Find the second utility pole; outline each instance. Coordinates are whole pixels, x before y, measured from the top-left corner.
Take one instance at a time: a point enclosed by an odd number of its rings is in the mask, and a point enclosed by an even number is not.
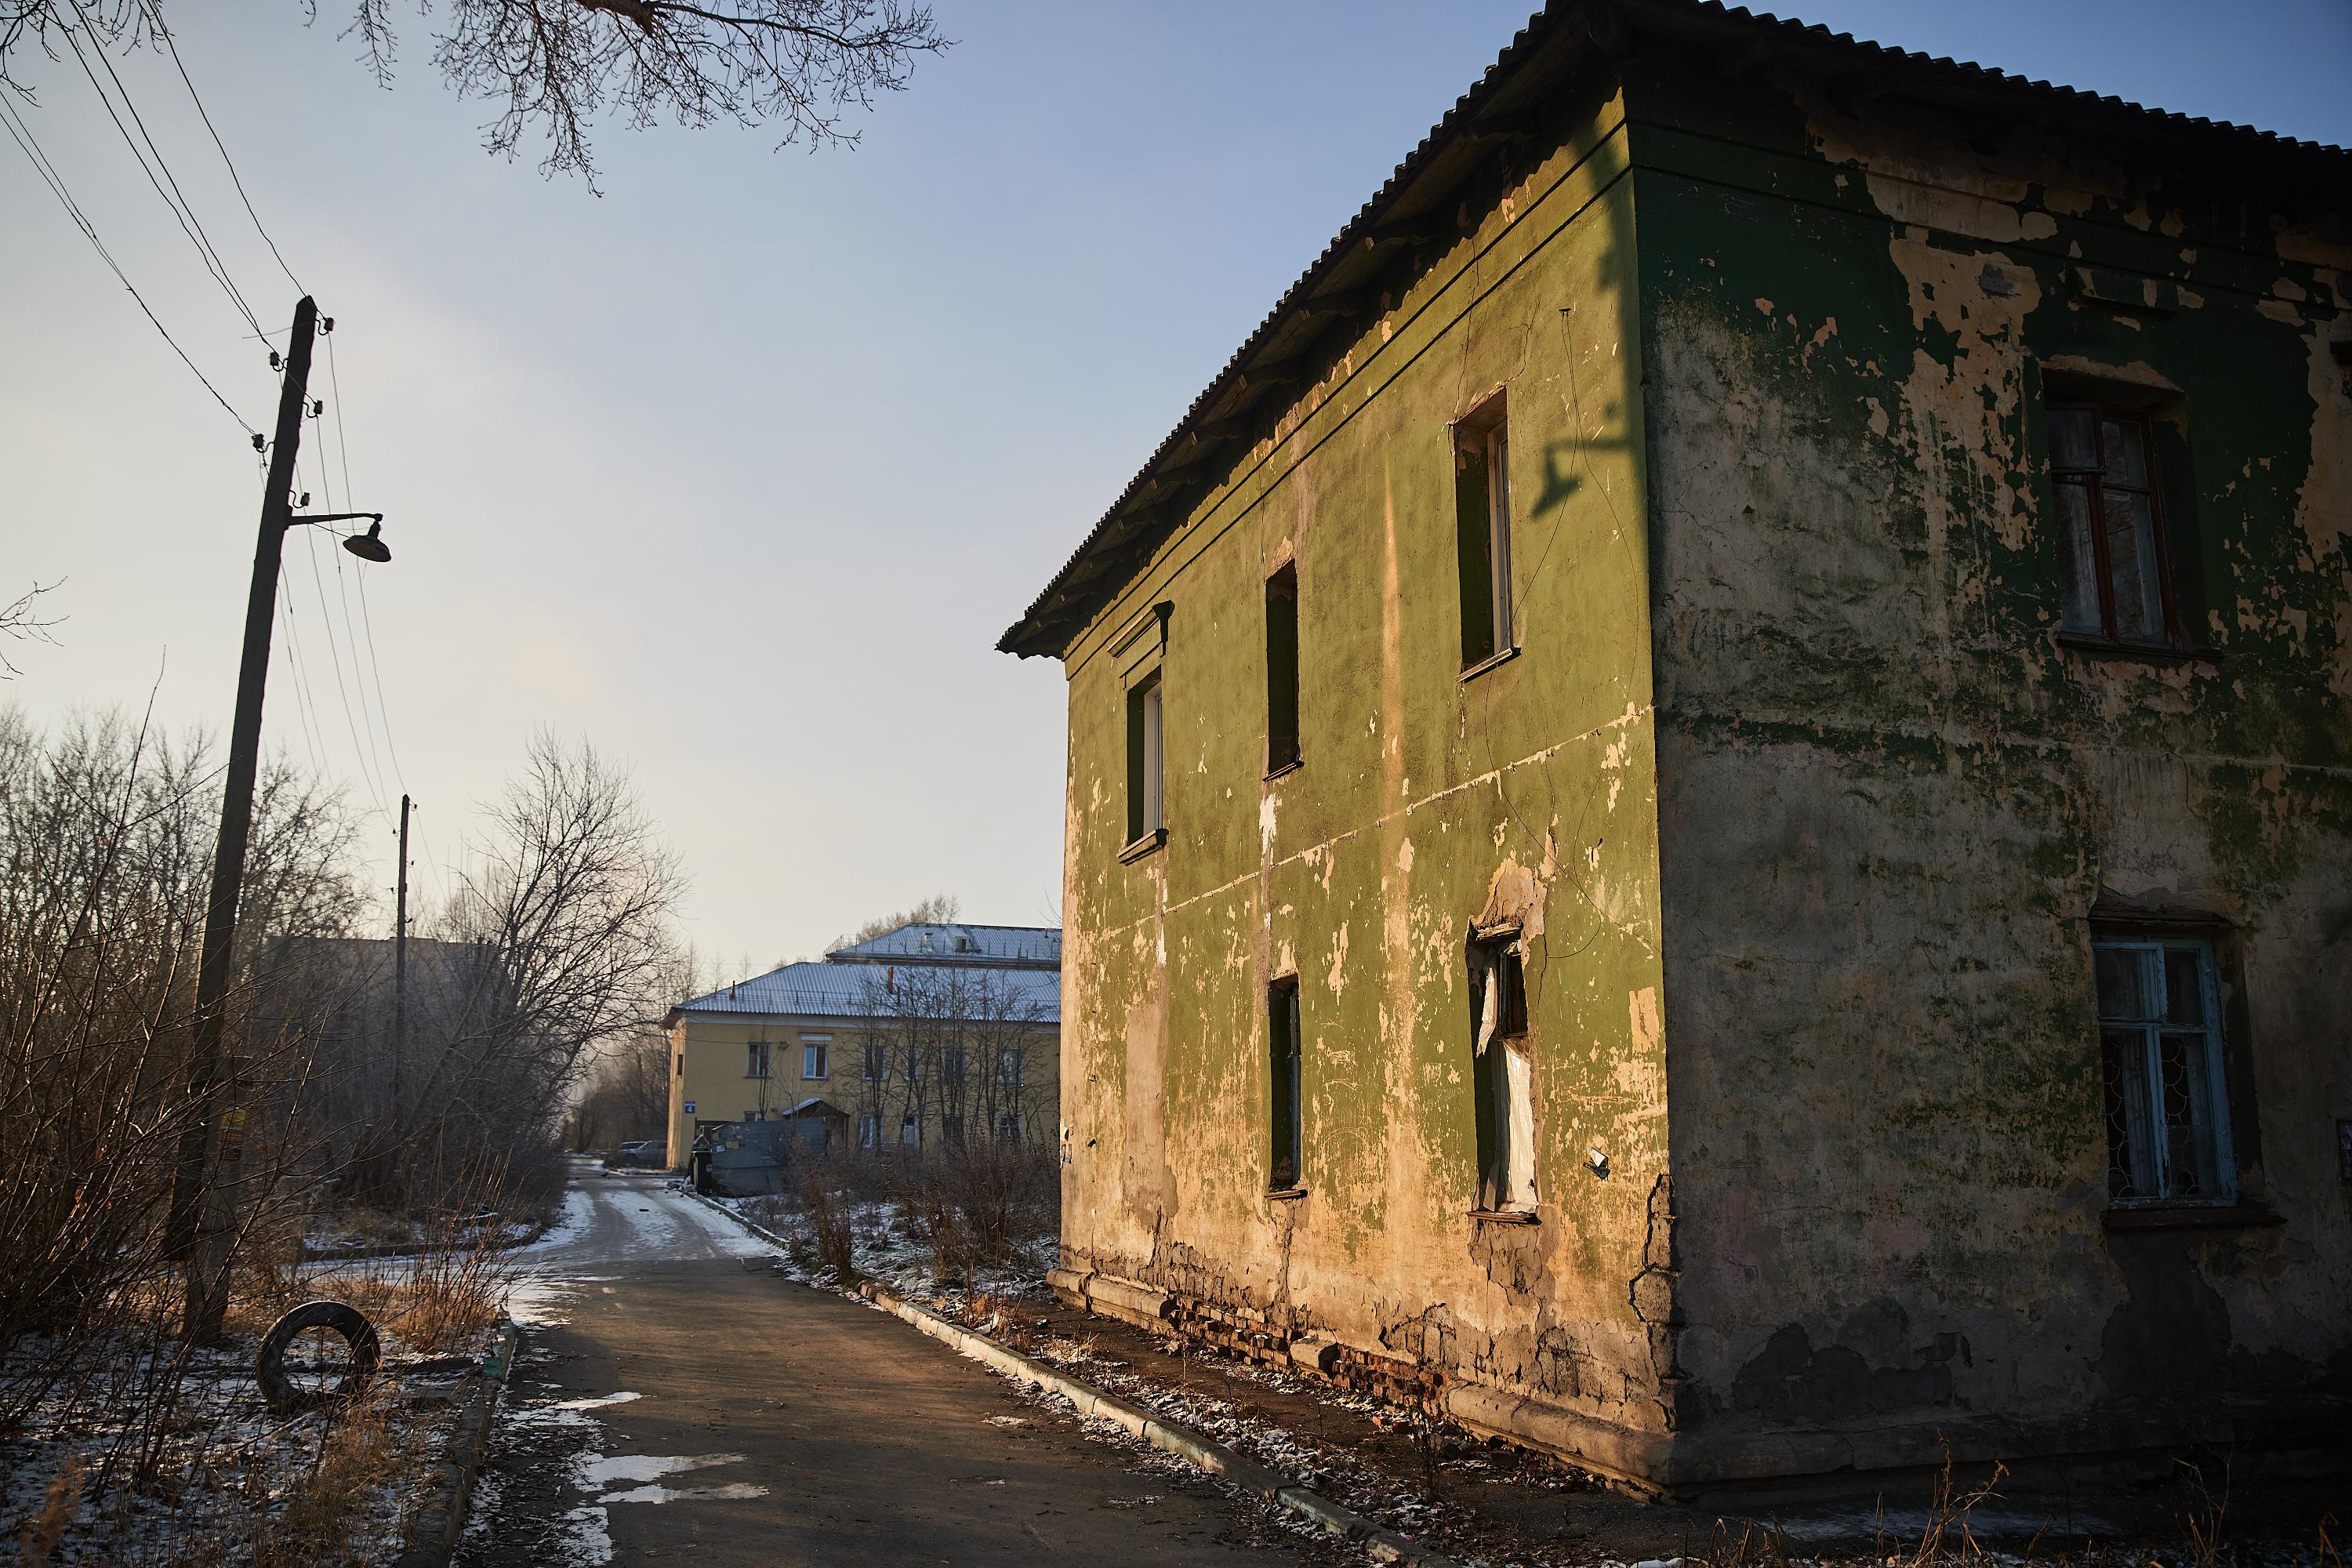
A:
[[[407,908],[409,861],[409,821],[412,804],[410,795],[404,794],[401,800],[394,947],[394,1014],[392,1049],[393,1103],[392,1115],[396,1148],[398,1134],[404,1120],[402,1100],[405,1031],[405,955],[408,925]]]

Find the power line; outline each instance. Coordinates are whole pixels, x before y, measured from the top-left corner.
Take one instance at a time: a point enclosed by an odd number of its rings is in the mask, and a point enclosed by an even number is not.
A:
[[[234,164],[177,51],[176,45],[157,7],[149,0],[141,0],[154,31],[163,39],[176,68],[230,175],[233,184],[257,231],[289,279],[303,293],[309,292],[292,272],[259,219]]]
[[[85,76],[159,197],[163,198],[210,272],[226,291],[234,306],[257,333],[262,326],[215,251],[153,142],[77,0],[72,0],[74,16],[89,37],[93,48],[140,132],[136,141],[90,68],[80,43],[70,27],[64,30],[65,37]],[[142,139],[155,162],[152,169],[139,144]],[[162,169],[162,179],[158,180],[155,169]]]
[[[5,93],[0,93],[0,120],[80,231],[174,353],[220,405],[249,436],[258,434],[226,400],[170,333],[104,246],[93,226],[71,195],[65,183]]]

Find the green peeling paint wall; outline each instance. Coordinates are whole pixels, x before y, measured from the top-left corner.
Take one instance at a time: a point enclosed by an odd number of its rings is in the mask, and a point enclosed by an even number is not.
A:
[[[1621,100],[1593,85],[1569,136],[1369,331],[1070,648],[1070,808],[1066,856],[1065,1265],[1261,1314],[1384,1359],[1437,1366],[1497,1392],[1535,1394],[1592,1427],[1594,1451],[1634,1470],[1663,1421],[1649,1333],[1633,1302],[1665,1158],[1648,596],[1631,203]],[[1465,940],[1480,917],[1524,922],[1532,1031],[1539,1042],[1539,1225],[1478,1226]],[[1451,425],[1501,389],[1508,403],[1517,657],[1463,681]],[[1115,646],[1122,628],[1162,601],[1169,609],[1163,683],[1168,841],[1125,864],[1126,708]],[[1266,989],[1295,973],[1302,994],[1305,1197],[1271,1200]],[[1302,767],[1266,782],[1263,582],[1288,560],[1297,570]],[[1588,1147],[1610,1155],[1605,1182],[1583,1167]]]
[[[2292,1436],[2352,1379],[2352,1194],[2336,1171],[2335,1119],[2352,1116],[2352,404],[2330,344],[2345,337],[2343,215],[2240,178],[2125,174],[2118,148],[1834,107],[1813,85],[1758,67],[1624,47],[1554,90],[1544,133],[1419,270],[1068,645],[1062,1290],[1103,1308],[1428,1375],[1458,1417],[1663,1487],[1931,1461],[1940,1432],[1966,1457],[2126,1449],[2201,1438]],[[2246,1197],[2268,1212],[2204,1229],[2111,1229],[2088,941],[2093,920],[2158,913],[2206,921],[2225,956]],[[2197,591],[2183,597],[2199,658],[2131,662],[2062,648],[2040,399],[2059,374],[2153,387]],[[1466,938],[1503,919],[1525,930],[1538,1135],[1538,1224],[1477,1222]],[[1501,390],[1509,408],[1516,658],[1461,679],[1451,426]],[[1303,1014],[1304,1196],[1270,1198],[1268,985],[1295,975]],[[1289,563],[1297,575],[1302,766],[1267,780],[1265,580]],[[1161,648],[1167,838],[1128,848],[1129,687]]]
[[[1875,106],[1860,121],[1804,79],[1674,71],[1660,61],[1631,85],[1650,436],[1672,1164],[1679,1196],[1685,1461],[1713,1473],[1787,1473],[1937,1461],[1938,1435],[1985,1457],[2324,1433],[2352,1375],[2352,1226],[2334,1144],[2352,1095],[2352,401],[2330,345],[2347,339],[2344,189],[2291,189],[2216,148],[2199,161]],[[2224,962],[2243,1194],[2266,1211],[2203,1229],[2112,1229],[2089,938],[2095,920],[2154,913],[2215,931]],[[2178,584],[2191,659],[2115,658],[2058,646],[2060,566],[2042,424],[2044,383],[2070,374],[2155,395],[2168,521],[2189,558]]]

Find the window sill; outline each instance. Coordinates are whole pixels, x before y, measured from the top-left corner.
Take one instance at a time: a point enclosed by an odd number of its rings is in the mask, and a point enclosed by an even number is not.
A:
[[[2200,663],[2218,666],[2224,657],[2219,650],[2209,647],[2189,648],[2173,645],[2147,645],[2121,642],[2062,631],[2056,636],[2059,646],[2089,658],[2152,663]]]
[[[1284,1202],[1299,1200],[1307,1195],[1307,1189],[1302,1186],[1296,1186],[1287,1188],[1269,1190],[1265,1195],[1270,1202]]]
[[[1296,757],[1266,772],[1263,776],[1265,782],[1271,782],[1300,770],[1304,764],[1304,757]]]
[[[1118,858],[1123,863],[1132,863],[1156,851],[1166,843],[1167,828],[1158,828],[1129,843],[1119,851]]]
[[[1520,1225],[1532,1226],[1539,1223],[1538,1215],[1532,1210],[1473,1210],[1467,1212],[1474,1224],[1489,1225]]]
[[[1520,647],[1515,644],[1462,669],[1457,679],[1459,682],[1465,683],[1517,657]]]
[[[2259,1227],[2284,1224],[2284,1216],[2264,1205],[2242,1202],[2225,1205],[2179,1205],[2109,1207],[2103,1215],[2103,1225],[2110,1231],[2131,1231]]]

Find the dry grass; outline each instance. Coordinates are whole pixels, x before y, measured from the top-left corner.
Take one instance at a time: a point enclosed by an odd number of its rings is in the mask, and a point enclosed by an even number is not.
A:
[[[68,1455],[48,1484],[40,1511],[19,1532],[18,1562],[22,1568],[41,1568],[55,1552],[67,1529],[79,1512],[87,1465],[84,1455]]]
[[[316,1459],[254,1547],[252,1568],[305,1568],[344,1560],[362,1537],[362,1526],[375,1507],[388,1479],[405,1471],[407,1458],[389,1419],[398,1391],[395,1378],[382,1378],[363,1396],[338,1409],[329,1420]]]

